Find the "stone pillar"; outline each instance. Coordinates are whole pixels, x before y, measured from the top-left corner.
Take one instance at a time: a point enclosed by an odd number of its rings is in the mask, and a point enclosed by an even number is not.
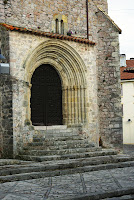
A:
[[[77,125],[83,123],[81,124],[85,123],[86,119],[86,105],[85,100],[86,102],[85,95],[85,89],[84,87],[72,86],[74,87],[67,86],[69,87],[63,88],[63,124],[69,125],[69,126],[73,125]]]
[[[85,98],[84,93],[84,89],[85,88],[81,87],[81,121],[83,124],[85,120],[84,107],[85,105],[84,104]]]
[[[78,87],[78,91],[77,95],[78,101],[78,123],[81,123],[81,105],[80,92],[80,87]]]
[[[72,87],[71,90],[71,113],[72,119],[72,123],[73,125],[75,120],[74,119],[75,117],[74,112],[75,108],[74,99],[74,87]]]
[[[31,104],[30,106],[31,102],[30,100],[31,98],[31,90],[32,84],[28,83],[24,86],[26,86],[25,91],[26,89],[25,99],[27,106],[25,106],[29,109],[26,110],[26,121],[30,124],[32,124],[31,119]]]
[[[67,99],[68,105],[67,103],[68,107],[67,105],[68,109],[68,125],[71,125],[72,120],[71,117],[71,89],[72,88],[68,87],[68,94]]]
[[[87,114],[86,101],[86,88],[84,86],[83,90],[84,100],[84,123],[88,122],[87,121]]]
[[[78,105],[77,92],[78,91],[76,85],[74,88],[74,100],[75,112],[74,110],[75,114],[75,124],[78,124]]]
[[[62,90],[62,100],[63,104],[62,102],[62,108],[63,120],[63,124],[66,125],[67,125],[68,109],[67,104],[67,87],[63,87]]]

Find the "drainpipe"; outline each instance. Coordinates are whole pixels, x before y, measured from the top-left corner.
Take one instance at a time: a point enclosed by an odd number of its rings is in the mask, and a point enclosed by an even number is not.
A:
[[[87,39],[89,39],[89,29],[88,16],[88,0],[86,0],[86,8],[87,20]]]

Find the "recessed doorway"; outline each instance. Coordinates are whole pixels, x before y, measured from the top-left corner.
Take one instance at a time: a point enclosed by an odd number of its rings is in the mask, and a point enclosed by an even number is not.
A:
[[[62,125],[62,91],[61,80],[59,75],[52,65],[44,64],[37,68],[33,74],[31,82],[32,86],[31,91],[31,120],[33,125],[36,126],[45,126],[58,125]]]

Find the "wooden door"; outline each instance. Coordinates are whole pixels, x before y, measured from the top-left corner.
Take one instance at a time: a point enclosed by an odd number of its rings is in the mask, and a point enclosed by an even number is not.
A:
[[[62,124],[62,94],[61,81],[59,76],[56,70],[50,65],[43,65],[36,69],[33,75],[31,83],[32,83],[31,94],[31,116],[32,124],[35,125],[39,126],[48,125],[58,125]]]

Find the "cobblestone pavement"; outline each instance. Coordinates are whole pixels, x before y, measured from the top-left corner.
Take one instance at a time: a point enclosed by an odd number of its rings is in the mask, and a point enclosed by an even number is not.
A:
[[[52,200],[57,199],[55,200],[62,199],[74,199],[74,197],[78,197],[82,195],[86,195],[89,194],[90,196],[96,194],[114,191],[122,189],[121,190],[129,188],[134,188],[134,168],[132,167],[129,167],[125,168],[121,168],[109,170],[106,170],[90,172],[80,174],[76,174],[59,176],[44,178],[29,180],[23,181],[9,182],[0,184],[0,199],[5,200]],[[110,200],[125,199],[129,199],[130,195],[128,195],[127,198],[119,198],[121,197],[115,198],[106,198]]]

